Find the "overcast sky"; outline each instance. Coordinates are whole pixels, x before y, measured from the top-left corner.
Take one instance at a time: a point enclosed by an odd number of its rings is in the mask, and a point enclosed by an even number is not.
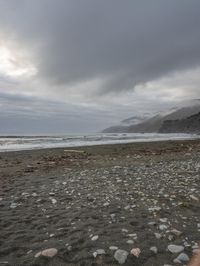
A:
[[[98,131],[108,126],[116,124],[121,120],[133,116],[147,116],[178,105],[183,101],[200,97],[200,0],[194,0],[65,0],[0,0],[0,134],[27,134],[84,133]]]

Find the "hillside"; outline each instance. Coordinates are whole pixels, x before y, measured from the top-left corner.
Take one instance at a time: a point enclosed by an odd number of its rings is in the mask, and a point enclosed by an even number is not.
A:
[[[200,105],[199,100],[194,102],[196,103],[195,104],[190,106],[187,106],[170,110],[171,111],[161,113],[143,121],[137,124],[130,125],[128,126],[124,126],[123,121],[122,121],[121,125],[114,126],[107,128],[102,131],[105,133],[148,133],[161,132],[161,127],[162,129],[165,121],[172,121],[183,120],[200,112]],[[127,119],[131,121],[131,118]],[[166,129],[167,125],[170,126],[165,124]],[[169,123],[173,123],[171,122],[166,122]]]
[[[187,119],[172,120],[168,120],[164,121],[160,129],[159,128],[159,133],[193,133],[200,134],[200,112],[196,114],[186,118]]]

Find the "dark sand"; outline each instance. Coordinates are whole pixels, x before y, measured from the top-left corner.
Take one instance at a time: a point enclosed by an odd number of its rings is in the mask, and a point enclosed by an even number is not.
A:
[[[54,149],[0,153],[0,265],[22,265],[26,266],[53,265],[57,266],[66,265],[119,265],[114,256],[115,251],[109,249],[110,246],[115,246],[130,253],[131,248],[138,247],[142,250],[139,259],[129,254],[124,265],[148,266],[183,265],[188,263],[177,264],[172,261],[180,254],[172,254],[167,250],[168,244],[176,244],[184,247],[184,253],[191,257],[200,238],[200,140],[192,141],[177,141],[99,146],[76,148],[85,152],[69,152],[65,149]],[[46,258],[42,256],[35,258],[35,253],[48,248],[56,248],[59,252],[52,258]],[[95,259],[93,253],[99,249],[104,249],[106,255],[98,255]],[[151,246],[157,248],[157,254],[150,250]],[[98,235],[98,240],[92,241],[92,237]]]

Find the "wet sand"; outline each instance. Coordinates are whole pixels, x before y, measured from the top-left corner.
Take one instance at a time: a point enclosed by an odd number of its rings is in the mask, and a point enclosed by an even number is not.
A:
[[[115,247],[128,252],[123,265],[149,266],[180,265],[186,265],[188,262],[176,263],[176,259],[182,252],[190,258],[195,251],[200,240],[200,140],[193,140],[189,141],[178,141],[109,145],[75,148],[74,151],[65,148],[14,152],[0,153],[0,265],[22,265],[26,266],[53,265],[57,266],[68,265],[92,266],[99,265],[120,265],[115,257]],[[57,248],[57,254],[51,258],[42,256],[34,257],[38,252],[50,248]],[[169,252],[168,247],[173,244],[182,247],[183,251],[175,253]],[[137,258],[130,254],[131,248],[140,248],[141,255]]]

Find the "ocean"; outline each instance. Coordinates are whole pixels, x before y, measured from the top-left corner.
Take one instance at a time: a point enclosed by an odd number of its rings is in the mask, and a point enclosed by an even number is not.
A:
[[[40,149],[50,148],[69,147],[74,147],[94,145],[111,144],[123,143],[144,142],[158,141],[169,140],[174,140],[195,139],[200,137],[200,136],[188,134],[168,134],[146,133],[142,134],[134,133],[127,134],[123,133],[119,134],[113,134],[97,133],[99,134],[79,135],[52,136],[0,136],[0,152],[11,151],[27,150]]]

